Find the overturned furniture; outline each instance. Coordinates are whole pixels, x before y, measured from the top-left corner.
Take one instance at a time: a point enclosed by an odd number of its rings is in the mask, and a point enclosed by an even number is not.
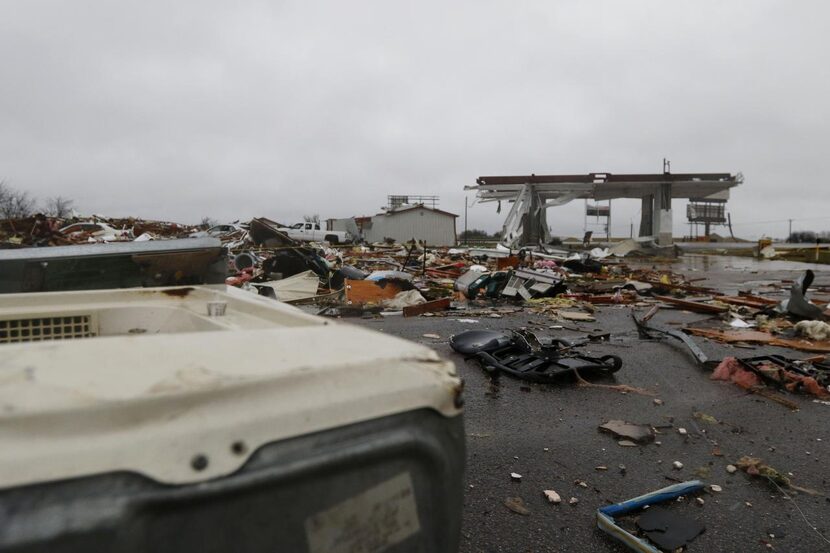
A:
[[[382,544],[384,550],[454,552],[459,546],[465,454],[461,407],[461,384],[452,365],[424,346],[350,325],[335,324],[266,298],[231,288],[180,287],[62,293],[17,294],[0,297],[0,452],[0,551],[155,551],[306,551],[314,553],[366,550],[362,544]]]

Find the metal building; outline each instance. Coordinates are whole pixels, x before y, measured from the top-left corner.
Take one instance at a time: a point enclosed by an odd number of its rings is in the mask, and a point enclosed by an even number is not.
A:
[[[331,230],[348,230],[354,234],[353,229],[357,229],[362,238],[369,243],[380,242],[389,239],[402,243],[412,240],[425,242],[429,246],[452,246],[456,244],[456,221],[457,215],[438,209],[418,204],[414,205],[402,205],[370,217],[356,217],[344,219],[329,219],[326,226]]]

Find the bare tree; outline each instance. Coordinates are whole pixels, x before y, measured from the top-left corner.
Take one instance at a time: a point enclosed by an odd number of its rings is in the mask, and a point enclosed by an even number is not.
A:
[[[0,181],[0,219],[18,219],[28,217],[32,215],[35,209],[35,200],[28,195],[28,193],[15,190],[8,186],[4,181]]]
[[[203,217],[199,225],[198,226],[206,230],[218,224],[216,220],[210,217],[205,216],[207,217]]]
[[[320,224],[320,218],[319,214],[314,214],[312,215],[305,215],[303,216],[304,222]]]
[[[44,207],[47,215],[59,218],[65,218],[71,216],[74,201],[70,199],[58,196],[46,200]]]

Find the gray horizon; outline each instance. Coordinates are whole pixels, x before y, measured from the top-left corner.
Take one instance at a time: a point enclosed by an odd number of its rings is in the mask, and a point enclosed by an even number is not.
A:
[[[466,186],[482,175],[610,172],[615,173],[661,172],[662,157],[671,159],[673,172],[743,172],[746,183],[733,191],[729,207],[738,237],[785,236],[789,217],[795,230],[830,230],[830,187],[823,183],[830,85],[824,24],[830,14],[827,3],[725,2],[532,2],[515,5],[494,2],[412,3],[365,2],[131,2],[127,3],[31,1],[0,6],[0,64],[5,87],[0,87],[0,180],[41,199],[59,195],[72,198],[80,212],[196,223],[205,215],[221,221],[263,216],[289,223],[314,212],[324,218],[377,214],[389,194],[438,194],[441,208],[460,215],[457,229],[462,230]],[[548,221],[555,235],[580,236],[583,226],[583,202],[548,210]],[[611,233],[624,237],[639,223],[639,200],[614,201]],[[468,227],[496,231],[503,221],[492,203],[470,207]],[[674,201],[675,234],[686,234],[685,201]]]

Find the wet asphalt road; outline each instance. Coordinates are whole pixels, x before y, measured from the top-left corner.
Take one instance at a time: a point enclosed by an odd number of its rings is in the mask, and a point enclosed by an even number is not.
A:
[[[830,545],[806,524],[798,509],[830,539],[830,498],[788,491],[790,498],[764,481],[739,473],[728,475],[725,466],[745,455],[758,457],[784,473],[791,473],[794,484],[830,495],[830,474],[825,466],[830,456],[830,406],[793,396],[802,408],[795,412],[766,399],[746,394],[732,384],[711,381],[680,343],[639,341],[627,306],[599,307],[596,323],[565,324],[585,332],[547,329],[553,322],[545,316],[522,312],[497,318],[477,317],[478,324],[460,323],[463,314],[441,317],[354,319],[348,321],[425,344],[455,363],[466,384],[465,420],[468,452],[461,552],[629,551],[596,528],[595,512],[598,507],[634,497],[680,481],[698,479],[722,486],[722,493],[703,493],[704,506],[688,502],[674,506],[704,523],[707,531],[691,544],[689,551],[714,552],[780,551],[793,552],[830,551]],[[650,390],[653,396],[566,384],[558,386],[528,384],[504,376],[495,385],[474,361],[466,362],[449,348],[447,340],[452,334],[474,328],[508,329],[527,326],[544,334],[574,338],[596,330],[613,333],[611,342],[589,346],[592,355],[617,354],[625,365],[608,383],[622,383]],[[747,259],[692,257],[671,267],[693,278],[709,278],[701,284],[734,291],[747,281],[798,277],[805,264],[761,264]],[[620,447],[612,436],[598,432],[596,427],[611,418],[660,426],[659,445]],[[698,339],[701,348],[712,358],[777,352],[796,357],[808,355],[778,348],[741,349]],[[709,317],[665,309],[654,318],[654,323],[684,323]],[[502,504],[507,497],[521,497],[531,512],[527,517],[511,512]],[[562,505],[548,505],[541,491],[553,488],[563,497]],[[695,417],[694,413],[704,413],[718,420],[714,425]],[[830,271],[818,276],[816,283],[830,285]],[[510,472],[521,473],[522,482],[511,482]],[[674,460],[684,463],[680,471],[671,467]],[[566,503],[571,496],[580,500],[574,507]],[[689,431],[685,438],[676,431],[680,426]],[[587,483],[587,489],[574,484],[578,479]],[[723,456],[712,454],[717,446]],[[440,339],[423,337],[435,333]],[[602,464],[608,471],[594,469]]]

